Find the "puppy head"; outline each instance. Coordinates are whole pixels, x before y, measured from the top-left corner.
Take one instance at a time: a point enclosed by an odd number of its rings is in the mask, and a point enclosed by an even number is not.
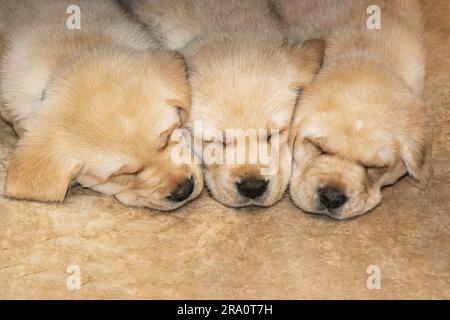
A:
[[[323,50],[323,42],[315,41],[296,45],[268,42],[242,43],[235,41],[224,41],[206,45],[189,56],[191,71],[190,80],[193,92],[191,116],[188,126],[195,138],[195,151],[203,158],[205,181],[213,196],[220,202],[228,206],[239,207],[251,205],[266,206],[272,205],[282,197],[289,180],[292,158],[288,143],[290,124],[298,92],[310,83],[320,67]],[[205,161],[205,153],[220,155],[212,162]],[[256,139],[251,138],[252,134],[257,135]],[[197,129],[202,125],[202,130]]]
[[[62,201],[65,197],[69,184],[75,181],[88,188],[114,196],[122,203],[133,206],[146,206],[162,210],[177,208],[199,194],[202,188],[202,175],[198,165],[176,165],[171,159],[171,149],[180,146],[170,140],[172,132],[182,124],[181,118],[189,111],[190,90],[185,77],[185,69],[182,59],[173,53],[162,51],[143,51],[139,52],[100,50],[78,58],[58,72],[47,88],[44,103],[20,141],[11,159],[6,178],[6,194],[14,198],[44,201]]]
[[[431,154],[430,135],[426,111],[422,102],[412,94],[399,80],[376,65],[369,63],[349,61],[326,67],[317,77],[315,82],[300,99],[297,113],[294,118],[292,143],[294,150],[293,172],[290,183],[290,192],[293,200],[303,211],[325,214],[338,219],[344,219],[362,214],[374,208],[381,200],[381,187],[395,183],[399,178],[407,173],[422,186],[426,186],[431,174],[430,158]]]

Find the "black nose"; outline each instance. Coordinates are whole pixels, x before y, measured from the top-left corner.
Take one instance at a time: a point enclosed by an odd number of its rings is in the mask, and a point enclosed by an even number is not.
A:
[[[186,200],[192,193],[194,189],[194,183],[191,177],[190,179],[188,179],[183,183],[178,185],[176,189],[168,196],[168,199],[175,202],[180,202]]]
[[[252,177],[244,179],[240,182],[236,183],[237,188],[240,194],[248,198],[254,199],[264,194],[267,189],[268,183],[268,181],[261,179]]]
[[[341,207],[347,200],[347,196],[340,190],[335,188],[329,187],[323,187],[318,190],[319,201],[328,209],[335,209]]]

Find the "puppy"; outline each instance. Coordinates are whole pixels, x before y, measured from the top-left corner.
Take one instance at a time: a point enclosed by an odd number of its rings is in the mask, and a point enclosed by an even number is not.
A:
[[[165,47],[182,51],[187,61],[192,92],[191,116],[186,124],[194,137],[193,148],[203,161],[205,180],[213,196],[221,203],[232,207],[255,206],[270,206],[282,197],[290,177],[292,157],[288,143],[290,124],[298,92],[310,83],[320,67],[324,46],[323,42],[311,40],[302,44],[290,44],[285,41],[281,28],[267,1],[256,0],[230,1],[208,0],[204,1],[166,0],[148,0],[144,1],[128,1],[136,17],[147,26]],[[243,157],[241,161],[204,161],[206,151],[218,147],[213,153],[227,154],[233,157]],[[270,148],[272,156],[266,162],[259,157],[253,162],[250,157],[260,150]],[[262,132],[255,143],[248,136],[256,132]]]
[[[328,215],[337,219],[344,219],[364,214],[381,202],[381,187],[394,183],[407,173],[422,186],[426,185],[430,177],[431,135],[427,111],[421,98],[424,76],[424,55],[421,38],[422,26],[420,7],[416,1],[409,0],[312,1],[277,0],[275,6],[291,37],[304,40],[310,37],[321,37],[328,40],[323,67],[312,85],[306,89],[299,100],[294,119],[291,141],[294,148],[293,172],[290,182],[290,193],[294,202],[304,211]],[[380,10],[381,29],[372,29],[372,25],[378,10]]]
[[[0,90],[3,102],[0,109],[2,116],[12,124],[21,138],[10,160],[5,186],[6,195],[14,198],[44,201],[62,201],[71,182],[79,182],[82,186],[113,196],[126,205],[149,207],[162,210],[175,209],[197,196],[201,192],[203,180],[200,167],[192,165],[176,165],[172,160],[172,149],[181,147],[169,141],[172,132],[181,125],[189,110],[190,96],[183,59],[173,52],[150,48],[152,42],[143,28],[132,20],[111,1],[90,1],[86,0],[48,1],[21,0],[17,2],[0,2],[0,18],[7,44],[0,66]],[[68,28],[67,19],[78,12],[81,19],[79,29]]]

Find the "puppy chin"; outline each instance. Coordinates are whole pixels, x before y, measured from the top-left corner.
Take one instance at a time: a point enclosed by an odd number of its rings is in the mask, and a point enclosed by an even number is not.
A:
[[[145,199],[138,196],[136,192],[128,191],[124,191],[113,196],[118,200],[118,201],[127,206],[140,207],[145,207],[162,211],[169,211],[174,210],[184,205],[188,200],[181,202],[175,203],[168,200],[150,200],[147,196]]]
[[[205,182],[206,186],[213,197],[216,200],[220,203],[228,207],[234,207],[238,208],[246,205],[242,198],[232,189],[235,189],[231,178],[225,173],[218,173],[217,175],[213,174],[213,169],[205,168],[204,172]],[[224,186],[232,186],[228,188]],[[220,179],[222,181],[217,181]]]
[[[225,174],[216,177],[207,169],[204,171],[206,185],[212,196],[220,203],[228,207],[239,208],[254,206],[257,207],[268,207],[273,205],[281,199],[287,186],[287,181],[284,185],[284,188],[279,186],[274,179],[269,179],[268,188],[266,194],[255,199],[250,199],[243,196],[238,193],[235,182],[231,179],[226,178]]]
[[[201,169],[195,168],[192,173],[192,177],[194,182],[194,189],[189,197],[182,201],[177,202],[175,201],[171,201],[168,197],[160,199],[156,199],[148,197],[148,192],[146,192],[145,196],[140,196],[139,190],[126,190],[118,193],[113,196],[124,205],[138,207],[145,207],[162,211],[171,211],[179,208],[199,196],[203,188],[203,177]]]
[[[200,195],[203,190],[204,185],[203,180],[203,174],[202,170],[200,166],[196,166],[192,168],[192,175],[191,175],[194,182],[194,189],[192,193],[189,197],[189,198],[184,201],[182,205],[196,198]]]
[[[291,198],[295,205],[305,212],[312,214],[325,215],[331,218],[339,220],[344,220],[356,217],[367,213],[376,207],[381,201],[381,195],[380,190],[375,188],[364,194],[358,193],[348,193],[349,199],[346,204],[336,209],[327,209],[321,204],[316,192],[314,191],[318,188],[308,188],[305,184],[299,183],[297,184],[291,184],[290,190]]]
[[[158,210],[167,211],[171,208],[167,206],[162,203],[156,203],[156,201],[149,202],[151,201],[148,198],[144,200],[144,199],[138,196],[137,192],[129,191],[124,191],[114,195],[115,198],[121,203],[127,206],[140,207],[148,207],[153,208]]]
[[[367,213],[374,209],[382,200],[380,189],[374,189],[363,195],[356,195],[353,200],[350,201],[345,205],[341,208],[335,212],[331,212],[331,214],[327,214],[331,217],[339,220],[343,220],[353,218]]]

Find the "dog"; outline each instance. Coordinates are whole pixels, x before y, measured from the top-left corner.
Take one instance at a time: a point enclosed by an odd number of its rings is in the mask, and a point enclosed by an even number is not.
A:
[[[421,98],[424,78],[424,54],[421,36],[423,27],[420,6],[416,0],[398,0],[312,1],[276,0],[273,4],[290,38],[302,41],[311,37],[325,39],[327,43],[323,66],[312,85],[305,89],[299,100],[294,117],[290,139],[294,151],[293,170],[290,182],[290,194],[293,201],[298,207],[307,212],[327,215],[337,219],[345,219],[365,214],[381,202],[381,188],[395,183],[398,179],[408,173],[420,187],[425,187],[431,176],[431,127],[428,113]],[[377,12],[380,19],[380,28],[373,28],[376,24]]]
[[[193,149],[204,160],[206,150],[218,147],[216,151],[243,157],[242,161],[203,162],[204,173],[206,185],[214,198],[224,205],[232,207],[259,206],[270,206],[282,198],[290,178],[292,157],[288,142],[291,120],[299,91],[308,86],[320,68],[325,43],[320,40],[312,40],[302,43],[289,43],[284,37],[281,26],[267,1],[256,0],[230,1],[208,0],[203,1],[187,0],[130,0],[128,4],[135,17],[146,25],[164,47],[181,51],[187,60],[189,80],[192,90],[192,100],[191,115],[186,125],[194,138]],[[263,148],[272,150],[274,155],[267,162],[259,158],[252,162],[250,155]],[[256,143],[251,143],[250,132],[263,132]],[[203,130],[195,130],[200,124]],[[228,136],[227,131],[235,133]]]
[[[181,125],[188,115],[190,107],[190,90],[187,80],[184,59],[175,52],[156,48],[144,27],[131,19],[126,12],[112,1],[65,0],[57,1],[22,0],[15,2],[2,1],[0,5],[0,19],[6,43],[0,66],[1,115],[12,124],[20,138],[10,160],[5,183],[5,195],[14,198],[50,202],[64,200],[69,186],[74,183],[114,197],[122,203],[131,206],[143,206],[161,210],[170,210],[180,207],[200,194],[203,183],[201,168],[197,165],[174,165],[171,150],[178,146],[170,140],[171,133]]]

